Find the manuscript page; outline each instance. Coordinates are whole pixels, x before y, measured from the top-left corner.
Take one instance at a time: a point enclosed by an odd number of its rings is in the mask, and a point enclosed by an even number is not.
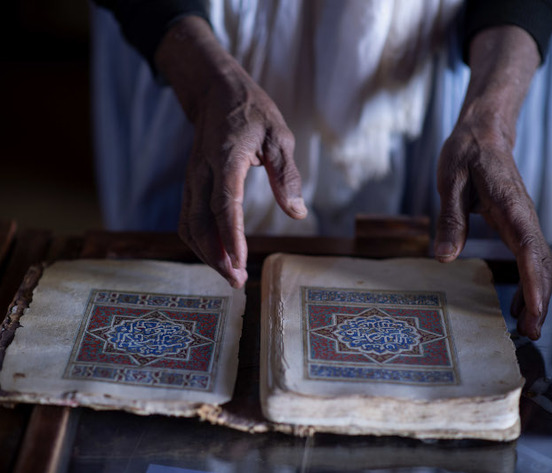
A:
[[[441,437],[469,436],[491,438],[517,435],[519,431],[518,403],[522,379],[491,280],[491,274],[484,262],[479,260],[465,260],[445,265],[429,259],[400,259],[383,261],[343,258],[273,255],[266,261],[263,271],[261,386],[263,408],[266,416],[275,421],[315,426],[319,430],[353,433],[367,433]]]
[[[119,408],[141,413],[161,413],[175,415],[193,415],[197,407],[204,403],[220,404],[230,400],[236,377],[239,341],[245,302],[244,290],[233,290],[222,277],[206,266],[153,261],[78,260],[55,263],[46,269],[33,295],[32,303],[21,319],[14,340],[8,348],[0,376],[2,399],[68,405],[81,405],[102,408]]]

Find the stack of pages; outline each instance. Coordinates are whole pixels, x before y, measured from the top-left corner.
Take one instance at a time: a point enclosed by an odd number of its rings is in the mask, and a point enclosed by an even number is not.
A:
[[[271,421],[309,426],[315,431],[355,434],[396,435],[422,438],[479,438],[510,441],[519,435],[519,398],[523,381],[515,357],[515,350],[507,332],[487,266],[480,260],[459,261],[444,265],[432,260],[418,259],[402,259],[379,261],[341,258],[296,256],[277,254],[268,258],[263,269],[261,352],[261,401],[264,413]]]

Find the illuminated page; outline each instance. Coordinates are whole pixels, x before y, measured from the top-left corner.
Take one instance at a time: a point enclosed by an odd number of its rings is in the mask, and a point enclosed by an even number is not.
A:
[[[175,415],[192,415],[200,404],[220,404],[230,400],[236,378],[239,342],[245,299],[243,290],[235,290],[215,271],[205,266],[153,261],[76,260],[56,263],[46,269],[33,294],[31,305],[21,318],[14,340],[8,348],[0,376],[0,383],[5,399],[66,405],[79,405],[103,408],[119,408],[142,413],[161,413]]]
[[[445,265],[429,259],[398,259],[381,261],[360,259],[272,255],[263,267],[263,289],[261,382],[262,402],[265,415],[273,421],[311,426],[326,431],[424,437],[475,437],[503,439],[519,435],[518,403],[522,381],[515,355],[515,350],[507,332],[487,265],[481,260],[465,260]]]

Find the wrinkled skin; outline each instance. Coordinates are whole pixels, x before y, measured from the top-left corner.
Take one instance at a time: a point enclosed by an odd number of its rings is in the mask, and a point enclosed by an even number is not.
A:
[[[193,17],[184,17],[167,33],[157,51],[155,64],[172,86],[184,110],[196,129],[193,147],[188,167],[179,228],[180,236],[204,262],[217,270],[235,287],[241,287],[247,279],[246,265],[247,253],[242,208],[245,177],[250,167],[263,165],[268,175],[273,194],[283,210],[292,218],[305,218],[307,211],[302,200],[300,177],[293,160],[294,139],[275,104],[219,44],[204,19]],[[518,318],[519,333],[537,339],[546,314],[552,288],[552,265],[549,248],[541,232],[537,216],[512,157],[517,117],[531,79],[541,59],[535,44],[529,35],[514,25],[484,30],[473,39],[470,50],[471,81],[457,125],[444,146],[439,160],[438,183],[442,206],[437,228],[435,253],[438,260],[446,263],[454,260],[463,249],[467,235],[469,212],[478,212],[497,230],[516,257],[521,279],[520,287],[512,305],[512,314]]]
[[[546,315],[552,284],[552,262],[549,248],[541,232],[538,219],[532,202],[526,191],[509,149],[496,134],[466,125],[458,128],[444,146],[438,172],[438,186],[442,201],[437,240],[444,246],[436,252],[440,261],[447,262],[454,260],[464,246],[468,229],[469,212],[480,213],[491,227],[495,228],[516,257],[521,282],[511,308],[512,315],[518,318],[518,332],[534,339],[540,338],[540,329]]]
[[[165,38],[156,55],[158,67],[171,83],[188,116],[195,126],[194,142],[186,174],[185,191],[179,225],[179,235],[205,263],[213,267],[235,287],[242,287],[247,278],[246,266],[247,248],[244,232],[243,203],[245,178],[250,167],[263,165],[268,176],[272,191],[280,207],[292,218],[300,219],[306,217],[307,211],[301,195],[301,180],[293,158],[294,138],[276,106],[268,96],[219,45],[206,22],[199,18],[187,17],[174,27]]]
[[[537,215],[512,157],[517,117],[531,79],[540,59],[535,43],[524,31],[516,27],[501,27],[487,30],[475,37],[471,44],[470,59],[472,75],[461,113],[455,128],[442,149],[438,169],[438,189],[441,196],[441,213],[438,221],[435,254],[440,261],[449,262],[456,258],[464,246],[468,230],[469,212],[480,213],[489,225],[498,231],[502,239],[515,255],[520,275],[520,284],[511,308],[512,315],[518,318],[518,332],[533,339],[540,338],[540,330],[545,318],[552,289],[552,261],[549,247],[541,231]]]
[[[272,101],[257,86],[251,86],[237,104],[225,100],[224,94],[213,93],[214,97],[206,100],[206,105],[198,114],[193,147],[188,168],[179,231],[180,235],[202,259],[227,277],[233,286],[242,287],[247,277],[245,270],[247,249],[244,233],[243,202],[245,178],[250,167],[263,165],[268,175],[276,199],[284,211],[296,218],[306,215],[306,209],[301,198],[301,181],[293,160],[294,139]]]

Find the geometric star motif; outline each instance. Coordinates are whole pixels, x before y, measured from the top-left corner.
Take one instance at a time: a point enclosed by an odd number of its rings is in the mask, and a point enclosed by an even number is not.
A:
[[[405,316],[397,317],[392,316],[377,308],[370,308],[362,312],[355,314],[333,314],[331,325],[310,330],[311,332],[332,340],[336,343],[338,353],[350,353],[361,354],[369,360],[378,363],[385,363],[400,355],[423,356],[424,344],[445,337],[420,328],[418,324],[418,318]]]
[[[160,359],[167,360],[185,360],[189,358],[190,348],[213,342],[194,332],[196,322],[183,320],[175,320],[168,317],[161,310],[155,310],[140,317],[134,317],[115,315],[112,320],[110,326],[89,330],[90,334],[104,341],[103,353],[110,354],[125,354],[138,365],[145,366]]]

